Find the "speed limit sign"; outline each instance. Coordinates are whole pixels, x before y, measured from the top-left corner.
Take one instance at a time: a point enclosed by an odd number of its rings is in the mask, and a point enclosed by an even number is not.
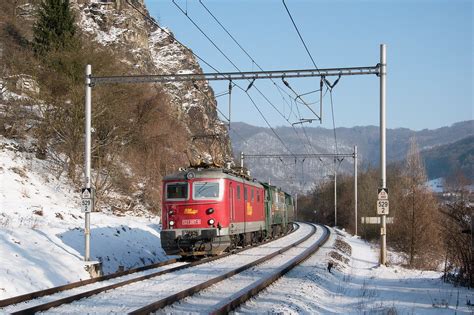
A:
[[[380,215],[388,215],[389,213],[389,201],[387,200],[378,200],[377,203],[377,214]]]

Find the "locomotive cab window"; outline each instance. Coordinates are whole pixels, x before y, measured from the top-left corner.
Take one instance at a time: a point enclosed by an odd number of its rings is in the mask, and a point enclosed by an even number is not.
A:
[[[247,201],[248,200],[247,197],[247,189],[248,188],[244,187],[244,200]]]
[[[240,200],[241,198],[241,190],[240,185],[237,185],[237,199]]]
[[[166,199],[169,200],[184,200],[188,199],[188,183],[182,182],[178,182],[176,183],[170,183],[166,184]]]
[[[254,200],[254,190],[252,187],[251,192],[251,202],[255,201]]]
[[[218,199],[220,190],[219,189],[219,182],[211,182],[201,181],[199,182],[194,182],[193,185],[193,199],[198,200],[207,199],[205,200],[212,199]]]

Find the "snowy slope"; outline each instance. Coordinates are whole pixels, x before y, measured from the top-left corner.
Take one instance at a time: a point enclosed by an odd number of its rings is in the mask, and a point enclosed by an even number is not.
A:
[[[28,152],[28,143],[21,143],[0,137],[0,174],[1,178],[0,195],[0,299],[88,278],[89,274],[85,271],[83,262],[84,244],[83,228],[84,218],[80,210],[78,189],[62,178],[57,179],[51,175],[51,164],[35,158],[34,154]],[[115,272],[121,266],[131,268],[167,259],[160,246],[159,231],[159,217],[138,217],[129,215],[120,217],[107,213],[91,213],[91,258],[103,262],[104,273]]]
[[[435,314],[472,313],[474,309],[467,305],[467,301],[474,302],[474,292],[443,283],[440,279],[442,273],[405,269],[398,266],[378,267],[378,253],[376,248],[356,237],[338,231],[321,250],[258,296],[241,307],[236,313],[268,313],[303,314],[328,313],[347,314],[396,312],[400,314]],[[82,259],[84,248],[83,231],[84,219],[79,206],[79,190],[63,179],[57,179],[50,175],[51,164],[36,159],[29,149],[28,143],[0,138],[0,299],[88,278]],[[103,262],[105,272],[110,273],[122,266],[129,268],[167,259],[159,245],[159,217],[116,216],[106,212],[91,214],[92,240],[92,257]],[[333,260],[335,264],[332,274],[326,270],[328,260]]]
[[[473,314],[474,306],[467,305],[468,301],[474,302],[474,292],[465,288],[454,287],[441,281],[441,273],[432,271],[409,270],[398,266],[387,267],[378,265],[378,250],[359,238],[351,236],[341,230],[336,232],[322,250],[289,273],[263,292],[256,298],[251,300],[236,311],[236,313],[283,314],[456,314]],[[331,273],[327,272],[327,264],[330,259],[336,264]]]

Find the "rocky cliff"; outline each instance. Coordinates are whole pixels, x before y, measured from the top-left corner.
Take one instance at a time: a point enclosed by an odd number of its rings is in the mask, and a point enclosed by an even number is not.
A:
[[[74,6],[78,15],[78,24],[88,38],[116,52],[123,62],[133,66],[134,74],[170,74],[203,73],[191,50],[177,42],[170,30],[159,27],[157,22],[150,16],[142,0],[118,0],[112,1],[76,0]],[[199,164],[202,160],[220,165],[232,158],[230,142],[225,126],[218,118],[216,110],[217,103],[212,89],[206,81],[199,82],[171,82],[160,85],[168,96],[177,114],[186,124],[190,139],[188,156],[192,164]]]
[[[169,30],[161,27],[149,14],[142,0],[70,0],[77,28],[74,36],[75,49],[57,49],[40,56],[34,50],[34,24],[37,20],[40,0],[0,0],[0,135],[17,140],[27,150],[36,153],[36,157],[51,163],[51,167],[58,178],[67,175],[79,190],[83,182],[84,89],[83,70],[88,62],[92,65],[92,76],[110,75],[163,74],[202,73],[202,69],[190,49],[180,44]],[[118,84],[93,88],[92,176],[97,198],[104,207],[121,210],[139,208],[159,210],[161,197],[161,178],[179,167],[207,164],[223,165],[232,160],[232,151],[226,127],[219,119],[213,89],[204,81],[194,82],[174,82],[139,85]]]

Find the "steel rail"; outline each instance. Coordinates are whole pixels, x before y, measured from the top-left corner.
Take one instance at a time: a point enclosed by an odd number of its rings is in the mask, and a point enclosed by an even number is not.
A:
[[[0,301],[0,307],[3,307],[23,302],[37,298],[57,293],[79,287],[94,283],[112,279],[139,272],[164,266],[170,264],[178,262],[178,259],[171,259],[169,260],[149,265],[118,272],[94,278],[74,282],[64,285],[54,287],[25,294],[1,300]]]
[[[261,243],[260,243],[255,246],[241,248],[218,256],[210,257],[186,264],[135,278],[130,279],[95,289],[83,292],[59,299],[13,312],[10,314],[33,314],[37,312],[43,311],[79,300],[85,298],[92,296],[105,291],[114,289],[133,283],[145,280],[165,274],[189,268],[212,261],[220,259],[252,248],[258,246],[277,240],[278,239],[270,239]],[[293,224],[297,226],[291,230],[290,234],[299,229],[299,225],[295,223]],[[39,297],[54,294],[60,292],[59,291],[48,294],[39,295],[36,297]],[[11,303],[4,306],[12,305],[18,303]],[[47,291],[57,288],[51,288],[43,291]],[[34,292],[36,294],[40,294],[42,291]],[[147,266],[135,269],[139,269],[147,267]],[[85,281],[94,280],[94,279],[85,280]],[[144,270],[152,269],[153,268],[148,268]],[[69,285],[61,286],[62,288]],[[78,285],[75,287],[79,287],[82,285]],[[60,291],[67,290],[64,289]]]
[[[328,241],[330,233],[328,226],[322,226],[325,230],[325,234],[323,239],[305,250],[305,251],[282,266],[278,271],[273,274],[266,277],[260,280],[253,286],[242,291],[235,297],[231,300],[222,306],[210,312],[210,314],[226,314],[256,295],[261,291],[269,286],[274,282],[298,265],[315,253],[318,249]]]
[[[260,258],[252,262],[204,282],[159,300],[141,308],[131,312],[129,314],[137,315],[146,314],[156,311],[162,308],[194,294],[217,283],[233,276],[271,259],[289,250],[307,240],[316,233],[316,227],[312,224],[312,232],[301,239],[273,253]]]

